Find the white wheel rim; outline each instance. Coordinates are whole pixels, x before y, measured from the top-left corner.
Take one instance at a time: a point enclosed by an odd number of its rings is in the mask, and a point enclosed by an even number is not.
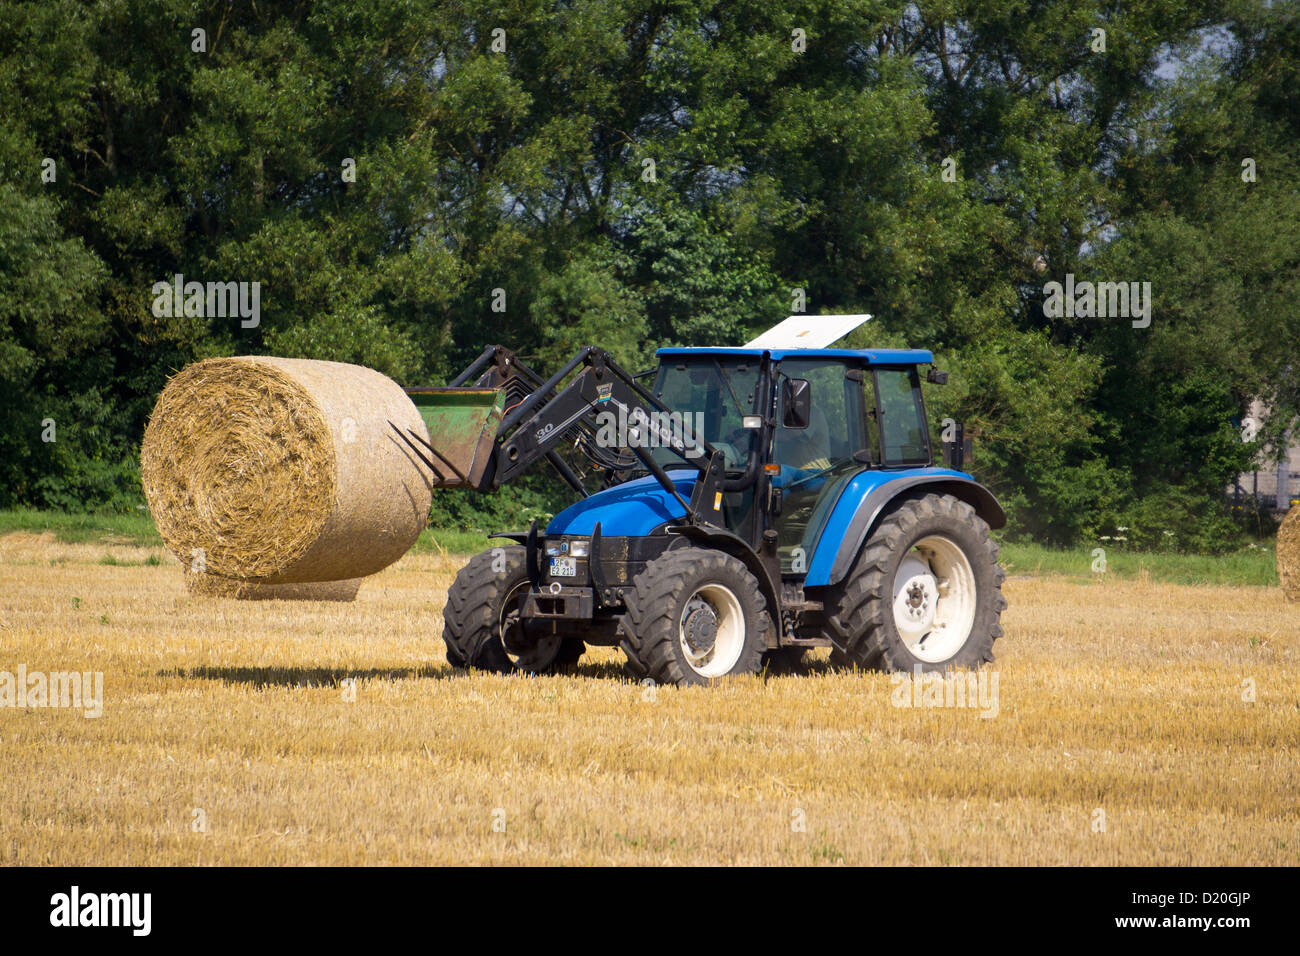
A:
[[[679,644],[688,665],[701,676],[711,678],[722,676],[730,672],[740,658],[744,646],[745,624],[739,600],[729,588],[719,584],[710,584],[697,589],[684,605],[679,622]]]
[[[553,662],[558,654],[562,638],[558,635],[548,635],[531,642],[521,642],[521,648],[512,648],[506,639],[507,627],[519,620],[521,592],[529,587],[528,582],[521,582],[510,591],[503,603],[498,628],[498,636],[509,660],[519,669],[526,672],[535,672],[543,670]]]
[[[927,663],[939,663],[951,659],[966,643],[974,624],[977,596],[974,574],[969,561],[962,549],[948,538],[935,535],[918,540],[902,561],[896,573],[893,591],[893,614],[897,631],[907,649],[917,660]]]

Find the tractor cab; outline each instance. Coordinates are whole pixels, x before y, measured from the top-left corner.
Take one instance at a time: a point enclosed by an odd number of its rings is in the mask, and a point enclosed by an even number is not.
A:
[[[730,489],[724,496],[725,527],[746,541],[759,542],[765,529],[775,529],[783,574],[796,575],[807,569],[807,560],[834,502],[852,477],[866,470],[928,468],[932,454],[918,366],[932,362],[931,352],[915,350],[798,350],[665,348],[658,351],[660,363],[651,392],[697,432],[695,437],[723,453]],[[682,463],[670,448],[660,447],[654,455],[668,469]]]

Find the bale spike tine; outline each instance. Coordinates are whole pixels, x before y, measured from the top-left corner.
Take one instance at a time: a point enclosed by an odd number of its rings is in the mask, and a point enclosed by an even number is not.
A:
[[[447,483],[447,478],[437,467],[434,462],[424,455],[420,450],[406,435],[398,425],[389,420],[388,423],[395,433],[410,447],[412,451],[431,471],[437,479],[435,488]]]
[[[434,455],[449,468],[467,485],[470,483],[467,476],[456,467],[455,464],[448,459],[431,444],[409,429],[406,431],[413,439]]]

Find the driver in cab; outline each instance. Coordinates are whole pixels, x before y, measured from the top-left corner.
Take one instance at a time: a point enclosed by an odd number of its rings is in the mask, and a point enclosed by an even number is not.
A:
[[[829,455],[829,429],[825,416],[819,408],[813,407],[810,415],[809,426],[801,429],[782,427],[778,429],[774,443],[773,460],[781,467],[779,485],[789,486],[809,481],[832,467]]]

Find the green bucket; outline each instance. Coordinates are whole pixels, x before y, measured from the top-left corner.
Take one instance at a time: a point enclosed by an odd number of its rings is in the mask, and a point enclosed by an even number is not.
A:
[[[466,487],[482,490],[490,486],[492,474],[489,470],[497,431],[503,416],[505,393],[503,389],[417,387],[404,389],[424,419],[429,433],[429,445],[419,449],[434,478],[434,488]]]

